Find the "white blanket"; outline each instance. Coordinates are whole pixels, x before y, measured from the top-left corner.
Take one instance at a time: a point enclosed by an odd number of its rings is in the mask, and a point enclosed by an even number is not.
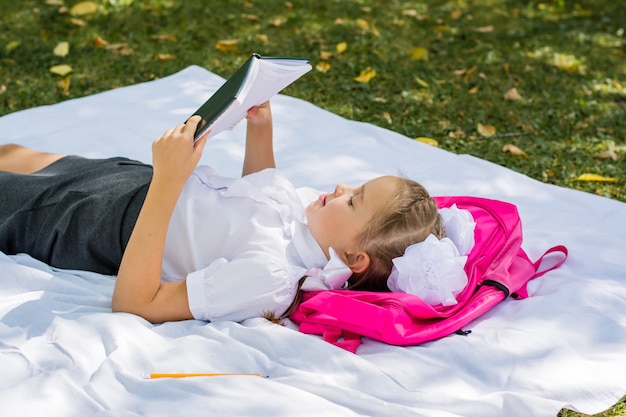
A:
[[[111,313],[109,305],[115,278],[91,273],[52,269],[24,255],[0,257],[0,415],[34,416],[262,416],[477,416],[554,416],[565,407],[588,413],[600,412],[626,395],[626,204],[582,192],[547,185],[475,157],[452,154],[371,125],[346,120],[303,101],[281,95],[272,100],[275,128],[275,146],[278,164],[296,185],[331,191],[338,181],[357,185],[377,175],[402,173],[423,182],[434,195],[466,194],[502,199],[518,205],[524,224],[524,247],[533,259],[553,244],[565,244],[571,252],[566,264],[530,284],[531,297],[522,301],[507,300],[469,326],[470,336],[453,335],[421,346],[399,348],[366,339],[357,356],[311,336],[255,318],[242,323],[185,321],[154,326],[134,315]],[[191,67],[163,79],[0,117],[0,143],[14,142],[42,150],[96,157],[122,155],[150,162],[150,142],[167,128],[186,119],[224,80],[202,68]],[[240,175],[245,122],[216,137],[207,144],[203,161],[225,175]],[[235,376],[227,377],[143,380],[141,372],[238,372],[267,374],[269,378]]]

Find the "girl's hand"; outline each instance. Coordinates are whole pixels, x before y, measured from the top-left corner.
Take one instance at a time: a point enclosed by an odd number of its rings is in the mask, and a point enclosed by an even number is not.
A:
[[[154,172],[154,180],[165,180],[176,183],[183,184],[191,174],[197,165],[202,154],[208,134],[208,131],[194,144],[193,139],[198,123],[201,121],[201,117],[196,115],[191,117],[185,124],[180,124],[173,128],[168,129],[164,134],[153,142],[152,149],[152,156]]]
[[[255,125],[264,125],[272,123],[272,117],[271,113],[270,102],[266,100],[266,102],[258,106],[250,108],[247,112],[246,119],[248,124]]]

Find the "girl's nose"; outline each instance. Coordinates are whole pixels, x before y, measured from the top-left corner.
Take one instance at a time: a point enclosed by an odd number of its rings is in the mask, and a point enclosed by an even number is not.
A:
[[[335,197],[338,197],[342,195],[345,191],[346,186],[344,184],[338,183],[340,184],[337,184],[335,189],[334,191]]]

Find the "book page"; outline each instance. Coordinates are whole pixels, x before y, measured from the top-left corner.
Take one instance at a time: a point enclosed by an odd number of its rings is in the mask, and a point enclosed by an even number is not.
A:
[[[312,69],[307,60],[299,59],[265,58],[256,58],[250,67],[246,78],[238,94],[228,107],[214,122],[211,126],[211,132],[209,138],[223,131],[231,129],[244,118],[250,108],[261,104],[268,100],[306,73]]]

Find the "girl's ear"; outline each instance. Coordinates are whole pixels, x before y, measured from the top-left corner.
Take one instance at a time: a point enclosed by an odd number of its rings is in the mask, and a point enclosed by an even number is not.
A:
[[[355,254],[349,253],[345,254],[346,259],[346,263],[350,268],[354,274],[364,273],[369,267],[370,263],[370,257],[365,251],[361,251]]]

